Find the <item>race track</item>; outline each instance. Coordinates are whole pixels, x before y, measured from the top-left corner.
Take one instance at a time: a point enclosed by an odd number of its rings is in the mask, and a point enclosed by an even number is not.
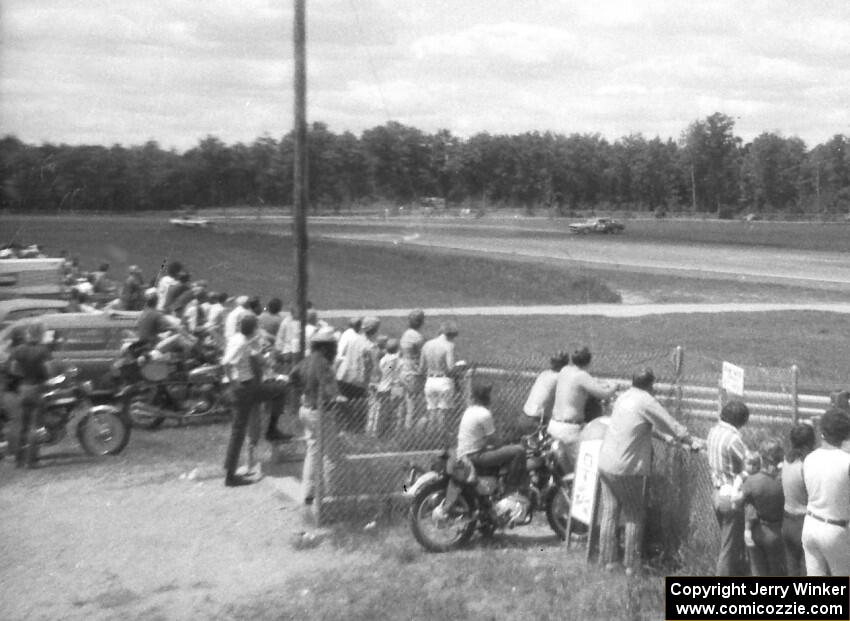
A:
[[[480,235],[481,227],[448,226],[441,224],[406,227],[378,222],[344,227],[331,221],[326,223],[313,221],[311,225],[315,234],[329,238],[375,243],[402,244],[488,254],[505,255],[528,259],[560,261],[617,270],[745,280],[754,282],[779,283],[840,288],[850,285],[850,257],[846,253],[732,245],[663,243],[659,244],[630,240],[627,234],[621,236],[553,234],[552,230],[540,229],[538,237],[530,228],[488,227],[486,236]]]

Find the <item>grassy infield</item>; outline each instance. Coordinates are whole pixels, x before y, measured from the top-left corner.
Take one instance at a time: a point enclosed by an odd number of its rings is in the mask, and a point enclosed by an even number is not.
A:
[[[255,618],[298,618],[398,619],[406,618],[627,619],[661,617],[661,578],[653,575],[632,581],[586,569],[578,553],[569,554],[551,539],[501,538],[495,543],[448,556],[423,555],[403,528],[382,530],[376,535],[354,535],[340,531],[331,540],[348,559],[362,557],[361,562],[348,561],[285,588],[286,595],[271,593],[259,604],[241,611]],[[785,367],[797,362],[812,385],[828,386],[844,385],[846,352],[839,338],[846,332],[844,317],[818,313],[775,313],[760,315],[683,315],[614,320],[597,317],[567,318],[462,318],[459,351],[469,360],[527,361],[552,350],[585,343],[598,352],[664,352],[679,344],[698,356],[756,366]],[[320,308],[396,307],[616,301],[623,275],[599,271],[428,255],[420,250],[345,245],[315,240],[311,247],[311,296]],[[183,231],[154,220],[69,219],[65,220],[3,218],[2,236],[15,232],[21,241],[41,243],[54,253],[63,248],[79,255],[85,268],[107,259],[118,276],[129,263],[139,263],[149,275],[163,262],[180,258],[194,275],[232,293],[259,293],[265,298],[292,289],[290,239],[249,228]],[[840,226],[702,224],[698,226],[665,223],[672,238],[695,242],[734,241],[843,250],[846,227]],[[628,286],[667,301],[702,299],[846,300],[845,293],[716,281],[690,281],[651,275],[628,275]],[[402,320],[386,320],[382,331],[392,334],[402,330]],[[659,230],[630,224],[637,237],[657,235]],[[434,331],[438,318],[431,318],[427,328]]]

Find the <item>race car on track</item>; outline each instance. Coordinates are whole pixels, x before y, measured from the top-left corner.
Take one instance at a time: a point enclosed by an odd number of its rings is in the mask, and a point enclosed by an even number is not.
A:
[[[578,234],[593,233],[614,233],[612,234],[622,233],[625,229],[625,225],[619,221],[611,218],[603,218],[590,218],[582,222],[570,223],[568,226],[570,232]]]

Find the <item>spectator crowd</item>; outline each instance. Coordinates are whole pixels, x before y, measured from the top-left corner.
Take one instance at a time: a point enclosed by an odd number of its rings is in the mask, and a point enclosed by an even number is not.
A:
[[[205,281],[193,281],[180,262],[174,261],[147,284],[138,266],[131,266],[120,288],[110,279],[108,263],[83,276],[76,260],[65,258],[66,281],[74,284],[74,303],[80,311],[96,310],[88,301],[93,294],[117,295],[106,307],[138,312],[137,341],[155,351],[185,351],[200,338],[221,351],[221,363],[233,397],[234,413],[224,466],[227,487],[251,484],[261,476],[256,450],[265,416],[265,439],[274,444],[292,438],[278,427],[287,407],[296,412],[305,432],[306,452],[302,481],[304,502],[311,505],[317,493],[319,472],[332,473],[340,431],[378,438],[423,429],[449,443],[456,432],[458,458],[467,458],[474,467],[506,466],[512,486],[522,490],[523,447],[498,441],[490,407],[491,385],[472,386],[470,406],[458,403],[457,378],[463,367],[454,357],[458,325],[448,320],[431,340],[424,336],[425,312],[410,311],[407,328],[399,335],[380,334],[381,320],[373,316],[350,317],[344,330],[336,331],[308,303],[304,313],[294,306],[286,314],[281,299],[272,297],[264,306],[258,297],[211,290]],[[591,352],[582,347],[570,355],[562,352],[551,357],[551,366],[537,376],[523,408],[524,425],[545,425],[568,472],[575,466],[582,440],[601,439],[598,461],[601,500],[600,557],[606,569],[633,573],[641,568],[648,482],[652,465],[652,438],[660,436],[705,452],[711,472],[713,509],[721,532],[716,575],[850,575],[850,453],[842,448],[850,438],[850,409],[846,393],[819,421],[820,443],[811,423],[795,424],[787,438],[765,437],[754,451],[747,447],[740,431],[749,421],[749,408],[740,400],[727,401],[705,442],[692,436],[654,397],[654,375],[650,369],[639,370],[625,389],[598,380],[590,374]],[[238,468],[245,437],[249,438],[247,467]],[[305,317],[303,340],[310,350],[302,352],[301,316]],[[611,399],[610,412],[603,413],[600,403]]]

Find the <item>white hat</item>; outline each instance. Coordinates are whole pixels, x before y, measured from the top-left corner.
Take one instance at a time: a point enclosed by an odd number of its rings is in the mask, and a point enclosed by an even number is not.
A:
[[[332,343],[336,342],[336,336],[334,330],[329,326],[317,329],[312,336],[310,340],[311,343]]]

